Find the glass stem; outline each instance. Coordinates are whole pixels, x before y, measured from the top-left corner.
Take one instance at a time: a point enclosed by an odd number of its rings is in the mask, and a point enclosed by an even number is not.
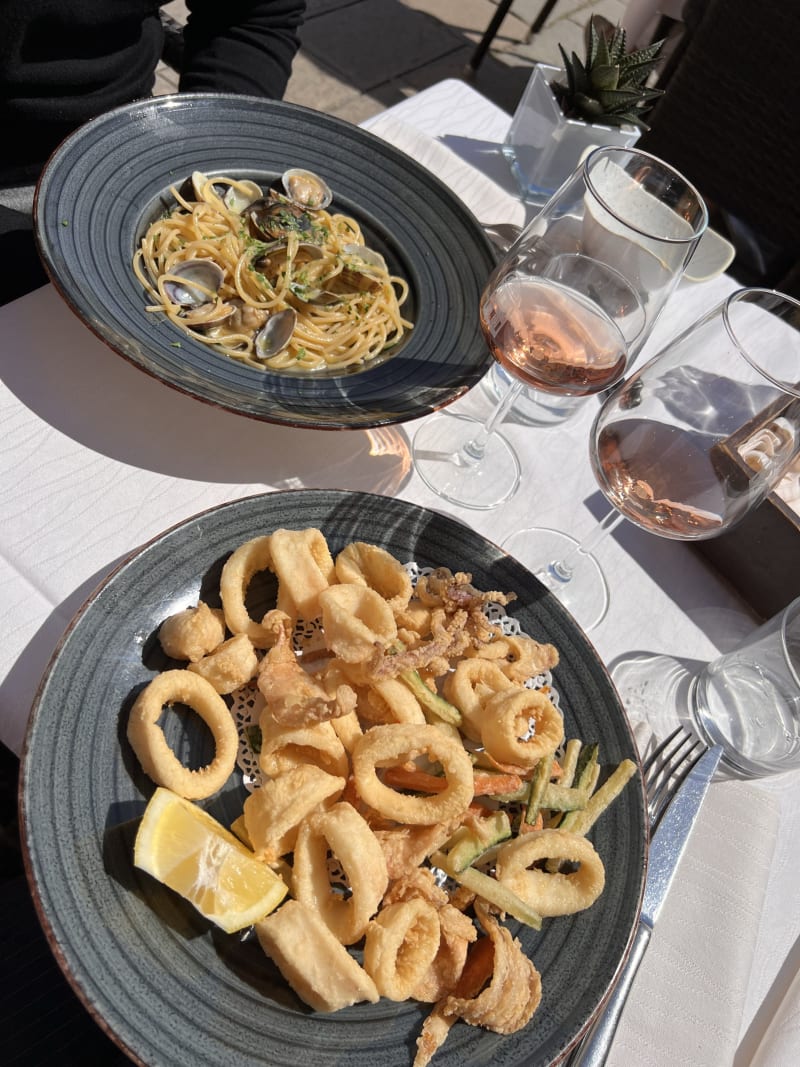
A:
[[[579,544],[574,547],[559,560],[548,563],[546,574],[561,584],[565,584],[571,580],[576,566],[582,557],[590,555],[599,543],[624,520],[624,515],[616,509],[612,509],[595,527],[593,531]]]
[[[494,432],[497,425],[501,422],[516,399],[525,387],[525,382],[516,379],[510,386],[477,432],[463,447],[463,452],[468,462],[473,463],[479,462],[483,458],[488,440]]]

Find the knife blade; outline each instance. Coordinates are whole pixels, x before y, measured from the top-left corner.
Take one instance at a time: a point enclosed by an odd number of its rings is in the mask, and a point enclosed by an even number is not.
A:
[[[568,1059],[569,1067],[602,1067],[606,1060],[628,995],[649,943],[653,929],[673,881],[707,791],[722,755],[722,747],[714,746],[704,753],[689,773],[665,812],[650,845],[646,880],[639,922],[629,954],[613,992],[597,1019]]]

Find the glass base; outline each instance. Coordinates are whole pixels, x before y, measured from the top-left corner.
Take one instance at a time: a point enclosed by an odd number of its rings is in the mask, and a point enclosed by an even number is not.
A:
[[[667,738],[678,727],[709,745],[715,743],[700,726],[692,710],[692,695],[698,675],[705,665],[703,661],[684,659],[668,655],[642,651],[623,654],[609,665],[609,671],[631,724],[643,759],[651,754],[657,744]],[[716,780],[742,777],[727,761],[725,752],[715,774]]]
[[[426,485],[439,496],[457,505],[478,510],[489,510],[509,500],[519,487],[521,474],[520,464],[512,445],[496,430],[489,437],[481,456],[470,455],[469,447],[483,426],[479,421],[465,416],[448,413],[440,413],[419,427],[412,444],[414,468]]]
[[[687,696],[694,673],[686,663],[677,658],[664,654],[639,652],[625,654],[610,665],[610,672],[625,709],[632,720],[646,722],[658,739],[666,737],[679,725],[689,726]]]
[[[526,387],[514,402],[512,409],[514,419],[526,425],[546,427],[566,422],[581,410],[581,405],[587,401],[589,397],[574,397],[549,394],[531,387]],[[482,387],[493,400],[497,401],[503,397],[514,380],[499,364],[495,363],[491,370],[483,378],[481,382]]]
[[[737,708],[729,692],[715,693],[706,662],[679,658],[663,654],[639,652],[623,654],[610,665],[610,673],[629,717],[633,723],[645,722],[657,740],[663,740],[679,725],[709,746],[722,745],[723,753],[716,777],[722,779],[741,779],[756,778],[792,768],[791,756],[784,767],[779,754],[785,753],[786,723],[763,712],[769,707],[762,692],[745,693],[744,708]]]
[[[567,534],[547,528],[531,528],[514,533],[501,546],[530,569],[541,582],[551,591],[585,631],[595,628],[605,617],[609,603],[609,589],[600,565],[594,556],[582,552],[571,560],[571,578],[561,572],[557,564],[579,548],[579,542]]]
[[[716,673],[712,663],[692,679],[687,697],[688,710],[696,730],[708,745],[721,745],[723,749],[722,763],[736,776],[742,778],[756,778],[797,769],[800,764],[800,737],[796,720],[796,704],[771,683],[768,671],[758,664],[744,664],[740,671],[729,668],[728,678]]]

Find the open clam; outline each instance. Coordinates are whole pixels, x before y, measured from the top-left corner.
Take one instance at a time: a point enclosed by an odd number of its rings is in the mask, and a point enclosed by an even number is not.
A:
[[[288,288],[296,298],[304,303],[319,305],[330,305],[342,303],[346,300],[346,295],[315,287],[296,281],[291,281]]]
[[[248,179],[236,180],[234,185],[231,181],[218,180],[213,178],[212,192],[222,200],[228,210],[241,213],[252,203],[263,196],[263,191],[257,183]],[[185,198],[197,201],[201,200],[203,191],[209,180],[209,176],[199,171],[194,171],[190,177],[182,184],[179,191]]]
[[[198,258],[178,263],[169,272],[170,276],[164,283],[164,291],[171,302],[184,308],[197,308],[215,300],[224,278],[224,272],[213,260]]]
[[[297,315],[293,308],[286,308],[269,316],[263,327],[259,330],[254,339],[255,355],[262,360],[266,360],[276,355],[285,348],[291,339],[297,319]]]
[[[216,182],[214,188],[216,192],[220,188],[225,189],[224,193],[218,193],[229,210],[234,212],[241,213],[251,204],[262,196],[262,188],[256,183],[249,180],[237,181],[236,185],[221,186]]]
[[[197,258],[176,264],[164,282],[164,291],[170,302],[181,307],[180,316],[185,324],[201,329],[218,326],[231,318],[236,310],[230,303],[218,302],[218,294],[224,278],[223,270],[212,260]]]
[[[251,261],[251,267],[270,278],[284,261],[287,244],[286,239],[279,239],[262,245],[258,250]],[[300,242],[297,247],[295,258],[295,264],[300,265],[323,257],[324,253],[320,246],[306,242]]]
[[[343,263],[342,280],[347,284],[360,291],[370,291],[380,287],[383,275],[387,272],[387,265],[382,255],[376,251],[360,244],[352,243],[343,246]]]
[[[249,221],[251,228],[261,240],[272,241],[284,237],[291,232],[297,232],[303,237],[312,237],[314,229],[314,220],[302,207],[271,196],[260,198],[248,206],[244,213]]]
[[[220,315],[219,320],[215,319],[205,331],[206,335],[213,339],[222,341],[234,334],[247,334],[254,335],[265,323],[269,315],[268,310],[247,305],[240,298],[233,298],[221,309],[226,313],[224,318]]]
[[[323,209],[329,206],[333,198],[332,191],[325,181],[314,172],[300,168],[290,168],[283,172],[280,182],[286,196],[293,204],[303,208],[316,209]]]

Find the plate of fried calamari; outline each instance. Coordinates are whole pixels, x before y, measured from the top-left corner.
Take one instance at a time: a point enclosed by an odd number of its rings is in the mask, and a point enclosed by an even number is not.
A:
[[[553,1065],[580,1036],[606,995],[627,954],[640,909],[646,863],[646,820],[636,744],[609,677],[589,642],[554,598],[514,559],[456,520],[398,500],[364,493],[298,490],[246,498],[194,516],[142,547],[104,582],[72,622],[43,678],[26,740],[21,779],[22,840],[37,909],[56,959],[85,1006],[134,1062],[192,1067],[221,1064],[406,1065]]]
[[[413,159],[372,134],[342,120],[296,105],[228,94],[185,94],[138,101],[97,117],[67,138],[51,157],[38,184],[34,208],[36,240],[50,278],[69,306],[112,350],[172,388],[239,414],[279,424],[328,429],[375,427],[421,417],[457,399],[481,378],[492,362],[477,323],[479,294],[495,262],[492,248],[480,225],[452,191]]]

